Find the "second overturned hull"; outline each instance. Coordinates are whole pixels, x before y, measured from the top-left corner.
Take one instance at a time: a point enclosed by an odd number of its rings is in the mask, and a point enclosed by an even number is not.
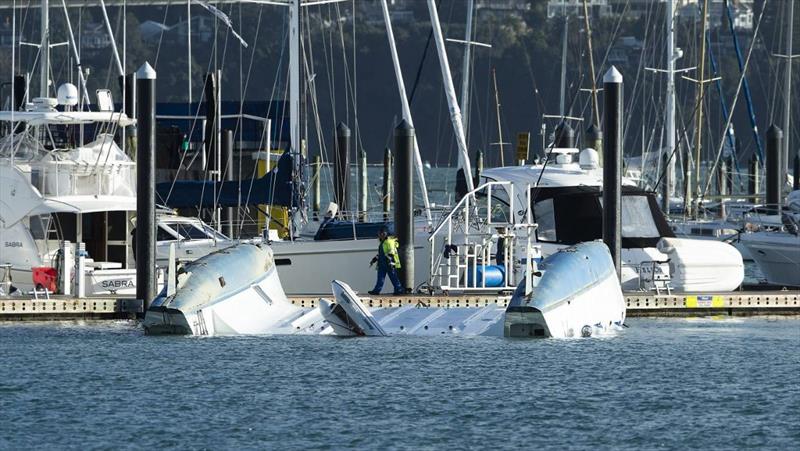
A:
[[[518,288],[505,313],[504,332],[505,337],[528,338],[541,338],[554,337],[559,338],[584,337],[617,329],[625,322],[626,309],[621,289],[608,249],[599,241],[579,244],[552,255],[541,264],[546,269],[537,286],[527,295],[524,282]]]
[[[614,289],[619,290],[619,286],[614,279],[608,279],[586,290],[543,309],[532,307],[509,308],[506,312],[505,325],[505,337],[560,338],[583,337],[606,333],[618,329],[625,322],[625,307],[620,308],[619,302],[614,294]]]

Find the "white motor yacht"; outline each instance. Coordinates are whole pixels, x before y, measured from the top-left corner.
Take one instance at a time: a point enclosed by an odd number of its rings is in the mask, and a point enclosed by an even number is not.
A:
[[[9,268],[13,286],[25,292],[39,285],[52,289],[64,242],[85,243],[85,248],[77,251],[86,255],[86,294],[98,294],[134,292],[135,275],[129,243],[129,222],[136,209],[135,184],[135,163],[114,139],[117,130],[135,124],[123,113],[112,111],[69,111],[75,101],[76,87],[67,84],[59,90],[59,99],[37,98],[22,111],[0,111],[0,120],[11,132],[0,140],[0,232],[0,264]],[[33,268],[43,268],[37,273],[45,275],[34,283]],[[107,91],[99,91],[97,95],[108,97],[106,105],[113,104]]]
[[[786,205],[788,209],[782,215],[782,223],[781,227],[768,228],[762,227],[756,231],[741,234],[740,241],[747,248],[769,283],[774,285],[783,286],[800,287],[800,190],[794,190],[787,198]]]
[[[736,289],[743,282],[744,272],[742,257],[734,247],[722,242],[676,238],[659,207],[654,194],[641,190],[631,180],[623,180],[622,199],[622,286],[624,290],[663,289],[685,292],[706,291],[728,291]],[[515,193],[524,193],[530,188],[533,219],[538,225],[535,239],[545,257],[561,249],[578,243],[602,238],[602,170],[599,166],[597,152],[592,149],[553,148],[548,162],[539,165],[485,169],[481,175],[483,181],[508,181],[515,185]],[[508,202],[498,190],[497,201]],[[527,215],[527,210],[513,212],[519,216]]]

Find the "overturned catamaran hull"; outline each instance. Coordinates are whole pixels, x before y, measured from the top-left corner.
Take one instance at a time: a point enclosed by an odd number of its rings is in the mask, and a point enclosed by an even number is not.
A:
[[[589,336],[621,327],[625,319],[626,309],[622,292],[608,248],[601,242],[587,242],[564,249],[546,258],[542,263],[543,275],[531,293],[526,294],[525,281],[518,287],[506,310],[504,332],[505,337],[562,337]]]
[[[317,309],[309,311],[296,307],[289,302],[282,288],[270,248],[257,245],[240,244],[208,255],[184,266],[177,276],[177,287],[174,294],[168,295],[166,287],[147,310],[143,325],[147,334],[226,335],[311,332],[325,323]]]

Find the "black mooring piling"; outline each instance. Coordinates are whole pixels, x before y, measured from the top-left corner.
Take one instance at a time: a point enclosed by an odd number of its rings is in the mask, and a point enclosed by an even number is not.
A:
[[[222,169],[225,182],[232,182],[234,179],[234,135],[232,130],[224,130],[222,140],[222,158],[223,164]],[[238,222],[234,207],[225,207],[223,221],[225,225],[226,232],[230,238],[234,238],[235,227]]]
[[[137,120],[140,137],[137,144],[137,209],[136,232],[136,298],[142,300],[145,312],[156,295],[155,270],[155,253],[156,247],[155,234],[156,230],[155,211],[155,172],[156,126],[155,114],[156,98],[156,71],[147,62],[136,72],[137,82]]]
[[[555,141],[555,148],[575,148],[576,144],[576,138],[574,130],[565,122],[561,122],[556,128],[554,133]]]
[[[718,187],[719,195],[724,196],[729,194],[729,187],[728,183],[729,179],[729,174],[727,162],[727,158],[722,158],[719,163],[718,182]]]
[[[321,203],[321,170],[322,164],[320,155],[315,155],[312,170],[313,203],[312,206],[314,218],[319,218]]]
[[[593,148],[595,150],[600,154],[602,153],[603,149],[602,150],[603,133],[597,125],[593,124],[586,130],[586,134],[587,147]]]
[[[336,126],[335,135],[334,172],[334,198],[339,207],[339,213],[349,212],[348,206],[350,179],[350,150],[351,131],[342,121]]]
[[[478,150],[477,155],[476,153],[475,163],[473,185],[477,187],[480,183],[480,180],[484,165],[484,153],[482,150]]]
[[[118,80],[119,86],[124,95],[123,96],[122,112],[130,118],[136,118],[136,73],[129,73],[131,74],[119,75]]]
[[[414,289],[414,237],[413,214],[413,147],[415,131],[404,119],[395,129],[395,175],[394,180],[395,186],[396,204],[394,216],[395,220],[395,230],[399,243],[399,255],[401,264],[400,279],[407,291]]]
[[[389,214],[391,210],[392,188],[393,184],[392,177],[393,170],[392,167],[392,151],[387,147],[384,151],[383,166],[382,203],[385,222],[389,220]]]
[[[216,123],[217,119],[218,101],[218,81],[216,72],[211,72],[206,74],[204,87],[205,118],[203,163],[204,169],[209,168],[213,171],[218,170],[220,165],[217,159],[217,127]]]
[[[621,188],[622,168],[623,108],[623,76],[613,65],[604,76],[604,129],[603,156],[603,240],[609,248],[618,276],[621,277]]]
[[[672,175],[669,166],[670,157],[667,153],[662,156],[662,169],[663,173],[661,187],[661,192],[662,196],[661,203],[661,210],[669,216],[671,199],[670,192],[672,184]]]
[[[123,111],[129,118],[133,118],[137,117],[136,100],[136,73],[131,73],[119,77],[120,84],[124,91],[123,104]],[[124,128],[124,137],[126,144],[126,149],[131,156],[135,158],[136,143],[138,130],[135,124]]]
[[[755,195],[759,193],[760,185],[760,166],[758,158],[756,154],[753,154],[750,160],[749,168],[748,187],[748,194]]]
[[[800,190],[800,151],[798,151],[795,156],[793,160],[793,190]]]
[[[782,158],[781,158],[783,135],[782,130],[777,126],[773,124],[767,129],[766,136],[767,141],[766,146],[766,203],[769,209],[776,215],[780,210],[781,199],[781,188],[783,180],[783,171],[781,167]]]
[[[26,96],[28,84],[29,76],[27,72],[22,74],[15,75],[14,80],[14,86],[12,94],[12,104],[15,111],[19,111],[22,110],[27,100]]]
[[[359,195],[358,206],[358,219],[361,223],[367,221],[368,197],[368,183],[367,160],[367,155],[365,151],[361,150],[358,157],[359,178],[358,197]]]

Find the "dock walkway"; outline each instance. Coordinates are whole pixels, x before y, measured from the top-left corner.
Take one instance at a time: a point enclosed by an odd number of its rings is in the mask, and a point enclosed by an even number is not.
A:
[[[743,291],[719,293],[661,294],[637,292],[625,293],[628,317],[655,317],[720,315],[735,316],[768,315],[800,315],[800,290],[781,290],[777,291]],[[131,298],[97,297],[77,298],[51,295],[49,299],[36,299],[21,297],[0,298],[0,321],[33,320],[109,319],[131,318],[142,312],[142,301]],[[362,297],[364,304],[373,308],[396,308],[410,306],[421,308],[481,308],[494,303],[505,308],[510,299],[509,295],[494,294],[378,296]],[[290,301],[299,307],[314,308],[319,298],[327,296],[289,296]]]

